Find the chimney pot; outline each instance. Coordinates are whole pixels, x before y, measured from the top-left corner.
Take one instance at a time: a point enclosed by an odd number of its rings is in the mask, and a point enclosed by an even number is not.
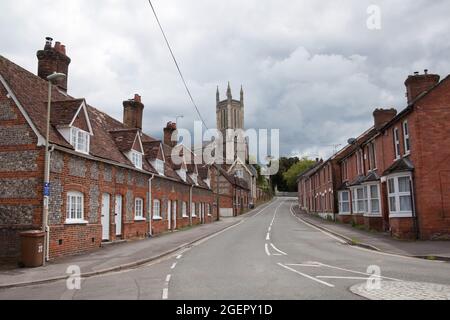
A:
[[[177,127],[176,123],[172,122],[168,122],[166,126],[166,128],[164,128],[164,144],[168,145],[173,148],[177,145],[177,141],[173,141],[172,138],[173,134],[177,131]]]
[[[139,94],[135,94],[134,99],[135,102],[141,102],[141,96]]]
[[[387,109],[378,108],[373,112],[374,122],[374,126],[376,129],[380,129],[397,115],[397,110],[393,108]]]
[[[124,113],[123,122],[127,127],[132,128],[136,128],[142,130],[143,113],[144,107],[141,101],[141,97],[139,95],[135,95],[134,99],[123,101]]]

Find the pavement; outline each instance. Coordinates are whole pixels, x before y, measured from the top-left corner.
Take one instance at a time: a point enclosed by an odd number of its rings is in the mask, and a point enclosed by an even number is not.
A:
[[[450,261],[450,241],[421,241],[399,240],[392,238],[388,233],[372,232],[355,228],[348,224],[344,224],[325,220],[317,216],[311,215],[299,210],[297,206],[294,209],[297,216],[306,222],[310,223],[315,226],[333,234],[343,239],[349,244],[387,253],[434,260]]]
[[[158,259],[189,246],[202,239],[224,230],[238,223],[246,217],[257,212],[269,204],[265,204],[241,216],[226,218],[221,218],[221,220],[210,224],[195,226],[186,230],[171,232],[152,238],[127,242],[125,241],[115,244],[109,244],[89,253],[62,258],[53,261],[47,262],[45,266],[36,268],[19,268],[0,271],[0,288],[16,287],[49,282],[65,279],[69,276],[68,268],[72,266],[78,266],[84,278],[136,267]]]
[[[294,213],[295,199],[280,198],[242,218],[234,224],[166,256],[135,267],[80,279],[77,286],[76,278],[32,285],[33,286],[0,289],[0,299],[95,300],[99,299],[118,300],[258,300],[322,300],[407,299],[450,299],[450,264],[442,261],[432,261],[389,254],[350,245],[343,239],[303,221]],[[166,236],[167,240],[177,235]]]

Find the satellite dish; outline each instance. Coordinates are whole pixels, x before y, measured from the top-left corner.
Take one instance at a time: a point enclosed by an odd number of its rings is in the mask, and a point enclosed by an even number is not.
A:
[[[348,144],[352,145],[356,143],[358,141],[354,138],[350,138],[349,140],[348,138]]]

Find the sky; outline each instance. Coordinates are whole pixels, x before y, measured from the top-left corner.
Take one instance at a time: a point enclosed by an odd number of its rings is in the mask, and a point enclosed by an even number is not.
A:
[[[231,83],[234,98],[239,99],[240,85],[245,89],[245,128],[280,129],[280,153],[286,156],[329,157],[334,149],[344,147],[348,139],[357,136],[373,125],[372,111],[379,107],[403,109],[406,105],[404,81],[410,73],[427,69],[444,77],[450,73],[450,2],[446,0],[386,0],[382,1],[348,0],[245,0],[152,0],[195,100],[208,127],[215,127],[216,86],[220,87],[221,99],[225,97],[227,82]],[[145,105],[143,131],[160,139],[164,125],[180,114],[179,126],[190,130],[198,117],[186,93],[157,25],[147,0],[75,0],[67,1],[1,0],[0,5],[0,54],[34,73],[37,69],[36,51],[43,48],[46,35],[66,45],[68,54],[72,60],[69,71],[69,94],[78,98],[85,97],[88,103],[121,121],[123,112],[122,101],[140,94]]]

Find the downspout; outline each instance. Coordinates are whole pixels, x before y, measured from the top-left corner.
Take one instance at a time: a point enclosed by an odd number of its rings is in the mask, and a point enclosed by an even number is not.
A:
[[[190,188],[189,198],[190,204],[189,209],[190,207],[189,219],[189,223],[191,227],[192,225],[192,193],[194,186],[195,185],[191,185]]]
[[[152,207],[153,209],[152,190],[152,182],[155,176],[155,174],[152,174],[151,177],[148,182],[149,192],[149,203],[148,207],[149,223],[149,234],[148,232],[149,237],[153,237],[152,222],[153,218]]]
[[[418,218],[416,210],[416,194],[414,189],[414,182],[413,184],[414,175],[415,174],[411,173],[410,186],[411,197],[412,205],[412,212],[413,218],[414,228],[416,239],[416,240],[420,239],[419,221]]]

